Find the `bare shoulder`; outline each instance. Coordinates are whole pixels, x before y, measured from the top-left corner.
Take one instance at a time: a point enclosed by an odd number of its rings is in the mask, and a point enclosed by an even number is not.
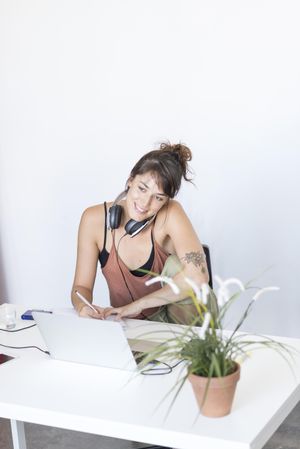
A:
[[[86,223],[97,223],[101,222],[104,218],[104,204],[100,204],[98,205],[90,206],[83,211],[81,219]]]
[[[100,235],[104,227],[105,221],[105,211],[104,204],[95,205],[87,208],[83,211],[81,218],[80,225],[80,229],[88,232],[94,235],[96,239],[99,235],[100,231]]]
[[[82,214],[80,222],[78,236],[80,244],[85,245],[88,243],[94,245],[95,243],[100,250],[102,248],[105,228],[105,208],[103,203],[98,205],[92,206],[85,209]],[[107,210],[109,207],[110,203],[107,204]]]
[[[165,235],[169,236],[173,242],[175,246],[191,246],[193,241],[196,246],[200,244],[199,239],[192,223],[190,219],[184,209],[178,201],[172,201],[169,205],[166,214],[165,222],[163,224]]]
[[[166,249],[169,253],[176,254],[182,261],[187,253],[201,251],[201,244],[196,232],[188,216],[179,202],[175,200],[170,200],[167,206],[166,204],[165,210],[161,209],[160,213],[157,218],[158,224],[155,223],[155,237],[158,243]]]
[[[157,241],[164,245],[166,241],[165,239],[174,235],[174,232],[177,228],[178,233],[182,230],[186,228],[192,226],[183,208],[179,202],[172,199],[161,209],[157,215],[155,226],[155,234]]]
[[[168,210],[170,215],[173,216],[186,215],[184,210],[181,204],[176,200],[171,200],[169,201]]]
[[[170,224],[174,224],[177,220],[181,220],[188,217],[187,216],[181,204],[177,201],[172,199],[159,211],[157,218],[158,224],[160,224],[164,225],[168,227]]]

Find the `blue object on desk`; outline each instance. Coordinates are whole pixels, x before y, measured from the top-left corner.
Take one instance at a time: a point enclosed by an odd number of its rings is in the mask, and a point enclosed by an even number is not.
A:
[[[32,312],[37,312],[52,313],[52,311],[43,310],[37,309],[32,309],[28,310],[21,315],[21,319],[26,320],[33,320]]]

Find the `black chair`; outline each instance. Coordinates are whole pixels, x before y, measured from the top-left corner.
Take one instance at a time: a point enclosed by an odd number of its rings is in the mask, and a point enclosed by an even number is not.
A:
[[[208,246],[204,244],[203,247],[206,258],[206,260],[209,276],[209,285],[213,290],[213,286],[212,273],[211,264],[210,251]]]

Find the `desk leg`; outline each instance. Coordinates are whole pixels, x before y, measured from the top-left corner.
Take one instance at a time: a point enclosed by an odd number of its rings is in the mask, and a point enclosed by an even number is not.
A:
[[[24,422],[21,421],[11,420],[11,427],[13,444],[13,448],[16,449],[26,449],[26,443],[24,427]]]

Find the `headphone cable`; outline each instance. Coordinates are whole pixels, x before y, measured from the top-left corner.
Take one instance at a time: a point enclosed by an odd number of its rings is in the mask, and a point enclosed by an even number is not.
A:
[[[116,250],[117,259],[117,263],[123,279],[125,285],[130,295],[131,301],[135,303],[135,299],[134,299],[130,289],[127,282],[124,274],[120,264],[119,255],[119,246],[121,241],[127,234],[127,232],[126,231],[120,239],[117,246],[116,247],[115,240],[115,230],[113,230],[112,233],[113,239],[113,243]],[[147,319],[147,316],[142,312],[140,313],[144,319]]]

